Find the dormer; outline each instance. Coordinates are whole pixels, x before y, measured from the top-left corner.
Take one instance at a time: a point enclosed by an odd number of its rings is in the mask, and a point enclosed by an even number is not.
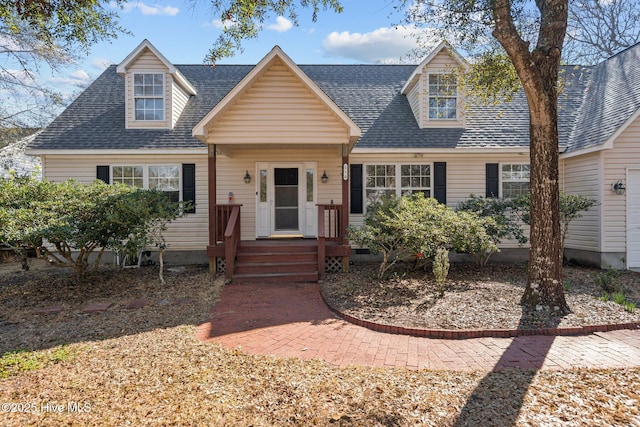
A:
[[[172,129],[175,125],[190,97],[196,95],[196,91],[192,84],[146,39],[135,49],[117,66],[116,71],[125,78],[125,101],[126,105],[125,122],[125,127],[133,129]]]
[[[464,94],[457,80],[458,71],[466,69],[467,64],[463,57],[456,52],[447,42],[443,41],[418,65],[402,89],[401,93],[407,96],[417,122],[420,128],[464,128]]]

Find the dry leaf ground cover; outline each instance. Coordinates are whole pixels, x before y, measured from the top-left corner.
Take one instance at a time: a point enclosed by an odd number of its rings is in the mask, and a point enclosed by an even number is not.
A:
[[[0,329],[3,376],[0,380],[0,426],[42,425],[47,426],[72,425],[110,426],[139,425],[344,426],[412,426],[599,425],[640,426],[640,369],[549,371],[508,370],[468,373],[358,367],[339,368],[323,362],[249,355],[196,340],[195,329],[215,302],[224,280],[212,278],[204,268],[197,267],[166,274],[167,285],[160,285],[154,268],[104,272],[86,284],[77,284],[64,272],[38,271],[20,273],[10,269],[0,274]],[[83,314],[81,308],[89,302],[114,302],[105,313]],[[63,313],[36,317],[34,308],[54,303],[64,305]],[[130,299],[146,299],[153,304],[137,309],[124,308]],[[15,355],[17,349],[33,350]]]
[[[349,274],[331,274],[322,286],[325,297],[330,305],[341,312],[360,319],[409,328],[449,329],[527,329],[628,323],[640,321],[640,273],[629,271],[605,271],[598,269],[570,266],[564,268],[564,284],[566,298],[572,312],[562,317],[535,310],[524,310],[519,301],[524,291],[526,280],[525,265],[501,264],[490,264],[482,268],[467,264],[452,264],[445,287],[445,292],[442,296],[431,273],[423,270],[397,269],[384,279],[376,278],[377,265],[364,263],[352,265]],[[598,283],[603,280],[624,295],[626,301],[639,307],[629,313],[624,306],[602,297],[607,293]]]

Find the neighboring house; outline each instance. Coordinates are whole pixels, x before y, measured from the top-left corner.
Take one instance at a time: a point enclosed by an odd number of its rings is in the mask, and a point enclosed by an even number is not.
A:
[[[242,252],[276,252],[289,245],[289,254],[269,260],[282,270],[305,252],[313,252],[307,261],[320,271],[345,265],[352,251],[343,234],[347,224],[361,225],[369,201],[384,194],[400,195],[418,190],[452,207],[472,194],[507,197],[529,190],[529,134],[527,102],[522,94],[499,106],[468,105],[451,74],[451,67],[465,66],[464,60],[444,42],[419,65],[298,65],[276,46],[256,65],[173,65],[146,39],[119,65],[110,67],[29,146],[29,153],[42,156],[44,177],[53,180],[76,179],[83,182],[99,179],[161,189],[177,200],[194,200],[196,208],[172,224],[167,233],[172,254],[183,254],[190,260],[206,256],[219,268],[234,262],[227,275],[265,274],[266,261]],[[594,67],[565,67],[565,84],[560,100],[561,188],[567,192],[595,197],[599,204],[571,225],[567,243],[567,257],[605,267],[628,268],[640,266],[640,48],[639,44]],[[310,246],[280,237],[303,238]],[[613,192],[615,182],[627,187]]]
[[[12,173],[18,176],[30,176],[35,173],[37,178],[42,178],[41,162],[39,158],[24,153],[28,144],[32,142],[39,132],[33,134],[23,138],[4,147],[0,148],[0,178],[7,178]]]

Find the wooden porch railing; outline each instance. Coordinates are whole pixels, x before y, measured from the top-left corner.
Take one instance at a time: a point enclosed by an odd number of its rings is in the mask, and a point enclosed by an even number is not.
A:
[[[241,234],[241,205],[235,204],[229,204],[227,205],[216,205],[216,241],[223,240],[225,253],[225,277],[229,279],[233,278],[235,267],[235,260],[238,248],[240,246]]]
[[[343,228],[341,227],[342,221],[342,205],[328,204],[318,204],[319,211],[318,222],[319,230],[323,229],[326,240],[331,241],[341,241],[345,238]],[[322,213],[323,218],[319,217]]]
[[[243,205],[239,204],[222,204],[214,206],[216,210],[215,227],[215,241],[209,244],[214,245],[219,242],[224,242],[224,237],[226,229],[234,207],[240,208]]]
[[[345,239],[344,230],[341,226],[342,210],[342,205],[328,204],[318,204],[318,231],[317,235],[318,249],[318,275],[320,280],[324,279],[326,251],[326,241],[337,241],[341,242]]]

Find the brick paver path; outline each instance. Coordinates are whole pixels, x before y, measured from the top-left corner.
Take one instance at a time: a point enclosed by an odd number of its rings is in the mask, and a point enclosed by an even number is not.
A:
[[[233,284],[224,287],[220,300],[211,313],[210,321],[200,326],[198,334],[201,339],[219,343],[229,348],[238,348],[252,354],[325,360],[336,365],[360,365],[455,370],[488,370],[514,367],[540,369],[562,369],[578,367],[610,368],[640,366],[640,330],[622,330],[582,336],[531,336],[512,338],[481,338],[461,340],[432,339],[375,332],[339,319],[323,304],[317,284]]]

